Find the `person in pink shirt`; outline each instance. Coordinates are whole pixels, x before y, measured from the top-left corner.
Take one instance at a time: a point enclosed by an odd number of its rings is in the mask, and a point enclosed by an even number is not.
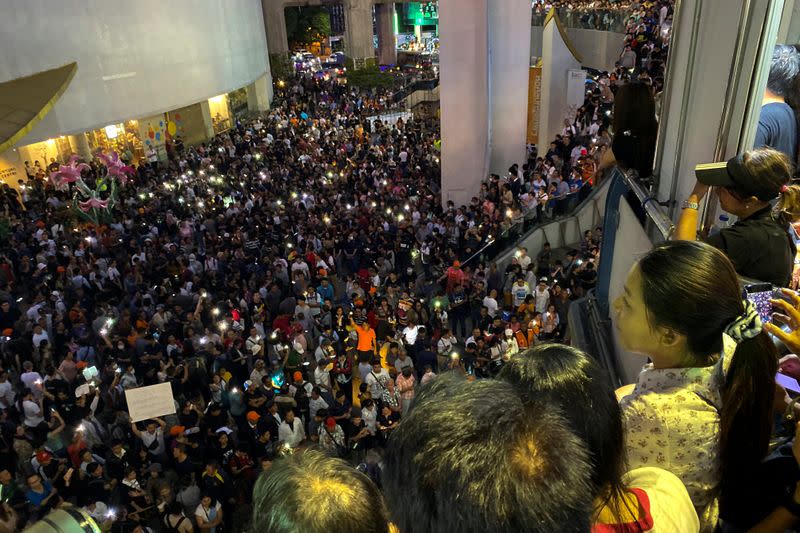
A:
[[[402,415],[405,416],[415,395],[416,378],[413,373],[413,368],[409,366],[403,368],[401,374],[396,377],[396,387],[400,394],[402,407]]]
[[[74,355],[72,351],[68,351],[64,359],[59,366],[58,370],[65,379],[70,383],[74,382],[77,376],[77,369],[76,364],[74,361]]]

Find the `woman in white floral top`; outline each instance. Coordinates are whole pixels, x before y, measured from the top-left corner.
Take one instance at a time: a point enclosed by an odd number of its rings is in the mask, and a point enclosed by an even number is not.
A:
[[[704,530],[712,530],[720,516],[728,523],[740,521],[738,513],[745,504],[748,483],[767,451],[771,429],[777,353],[752,305],[743,300],[735,270],[724,254],[709,245],[697,242],[675,241],[660,245],[643,257],[631,270],[622,293],[613,303],[614,322],[622,345],[626,350],[647,355],[651,362],[644,367],[631,394],[621,400],[630,468],[656,466],[671,471],[683,481],[696,508]]]

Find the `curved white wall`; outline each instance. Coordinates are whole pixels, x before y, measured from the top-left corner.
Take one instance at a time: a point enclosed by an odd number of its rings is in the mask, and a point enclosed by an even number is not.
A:
[[[612,70],[621,53],[625,35],[620,33],[578,28],[566,28],[566,32],[583,61],[582,65],[600,70]],[[531,57],[542,57],[543,27],[534,25],[531,29]]]
[[[261,4],[255,0],[56,0],[9,0],[4,3],[0,25],[0,81],[13,79],[74,61],[78,62],[78,71],[70,86],[51,112],[18,144],[23,145],[64,134],[82,132],[125,120],[151,115],[194,103],[248,84],[268,71],[268,55]]]

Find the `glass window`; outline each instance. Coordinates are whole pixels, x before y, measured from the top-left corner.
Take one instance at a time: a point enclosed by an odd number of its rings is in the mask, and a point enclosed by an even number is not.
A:
[[[744,124],[739,149],[744,150],[767,146],[785,153],[796,166],[798,162],[798,144],[800,140],[799,123],[800,113],[800,0],[788,0],[781,5],[780,1],[773,4],[772,11],[768,12],[763,32],[756,73],[752,86],[757,87],[750,99],[748,117]]]

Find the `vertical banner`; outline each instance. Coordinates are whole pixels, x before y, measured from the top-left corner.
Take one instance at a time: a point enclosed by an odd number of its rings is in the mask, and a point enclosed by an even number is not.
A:
[[[567,96],[566,103],[567,107],[565,117],[570,119],[570,121],[574,121],[578,108],[582,106],[585,100],[586,84],[586,71],[579,69],[571,69],[567,71]]]
[[[541,97],[541,91],[542,87],[541,80],[542,69],[541,66],[535,66],[530,68],[529,74],[528,99],[527,143],[527,144],[538,145],[540,113]]]

